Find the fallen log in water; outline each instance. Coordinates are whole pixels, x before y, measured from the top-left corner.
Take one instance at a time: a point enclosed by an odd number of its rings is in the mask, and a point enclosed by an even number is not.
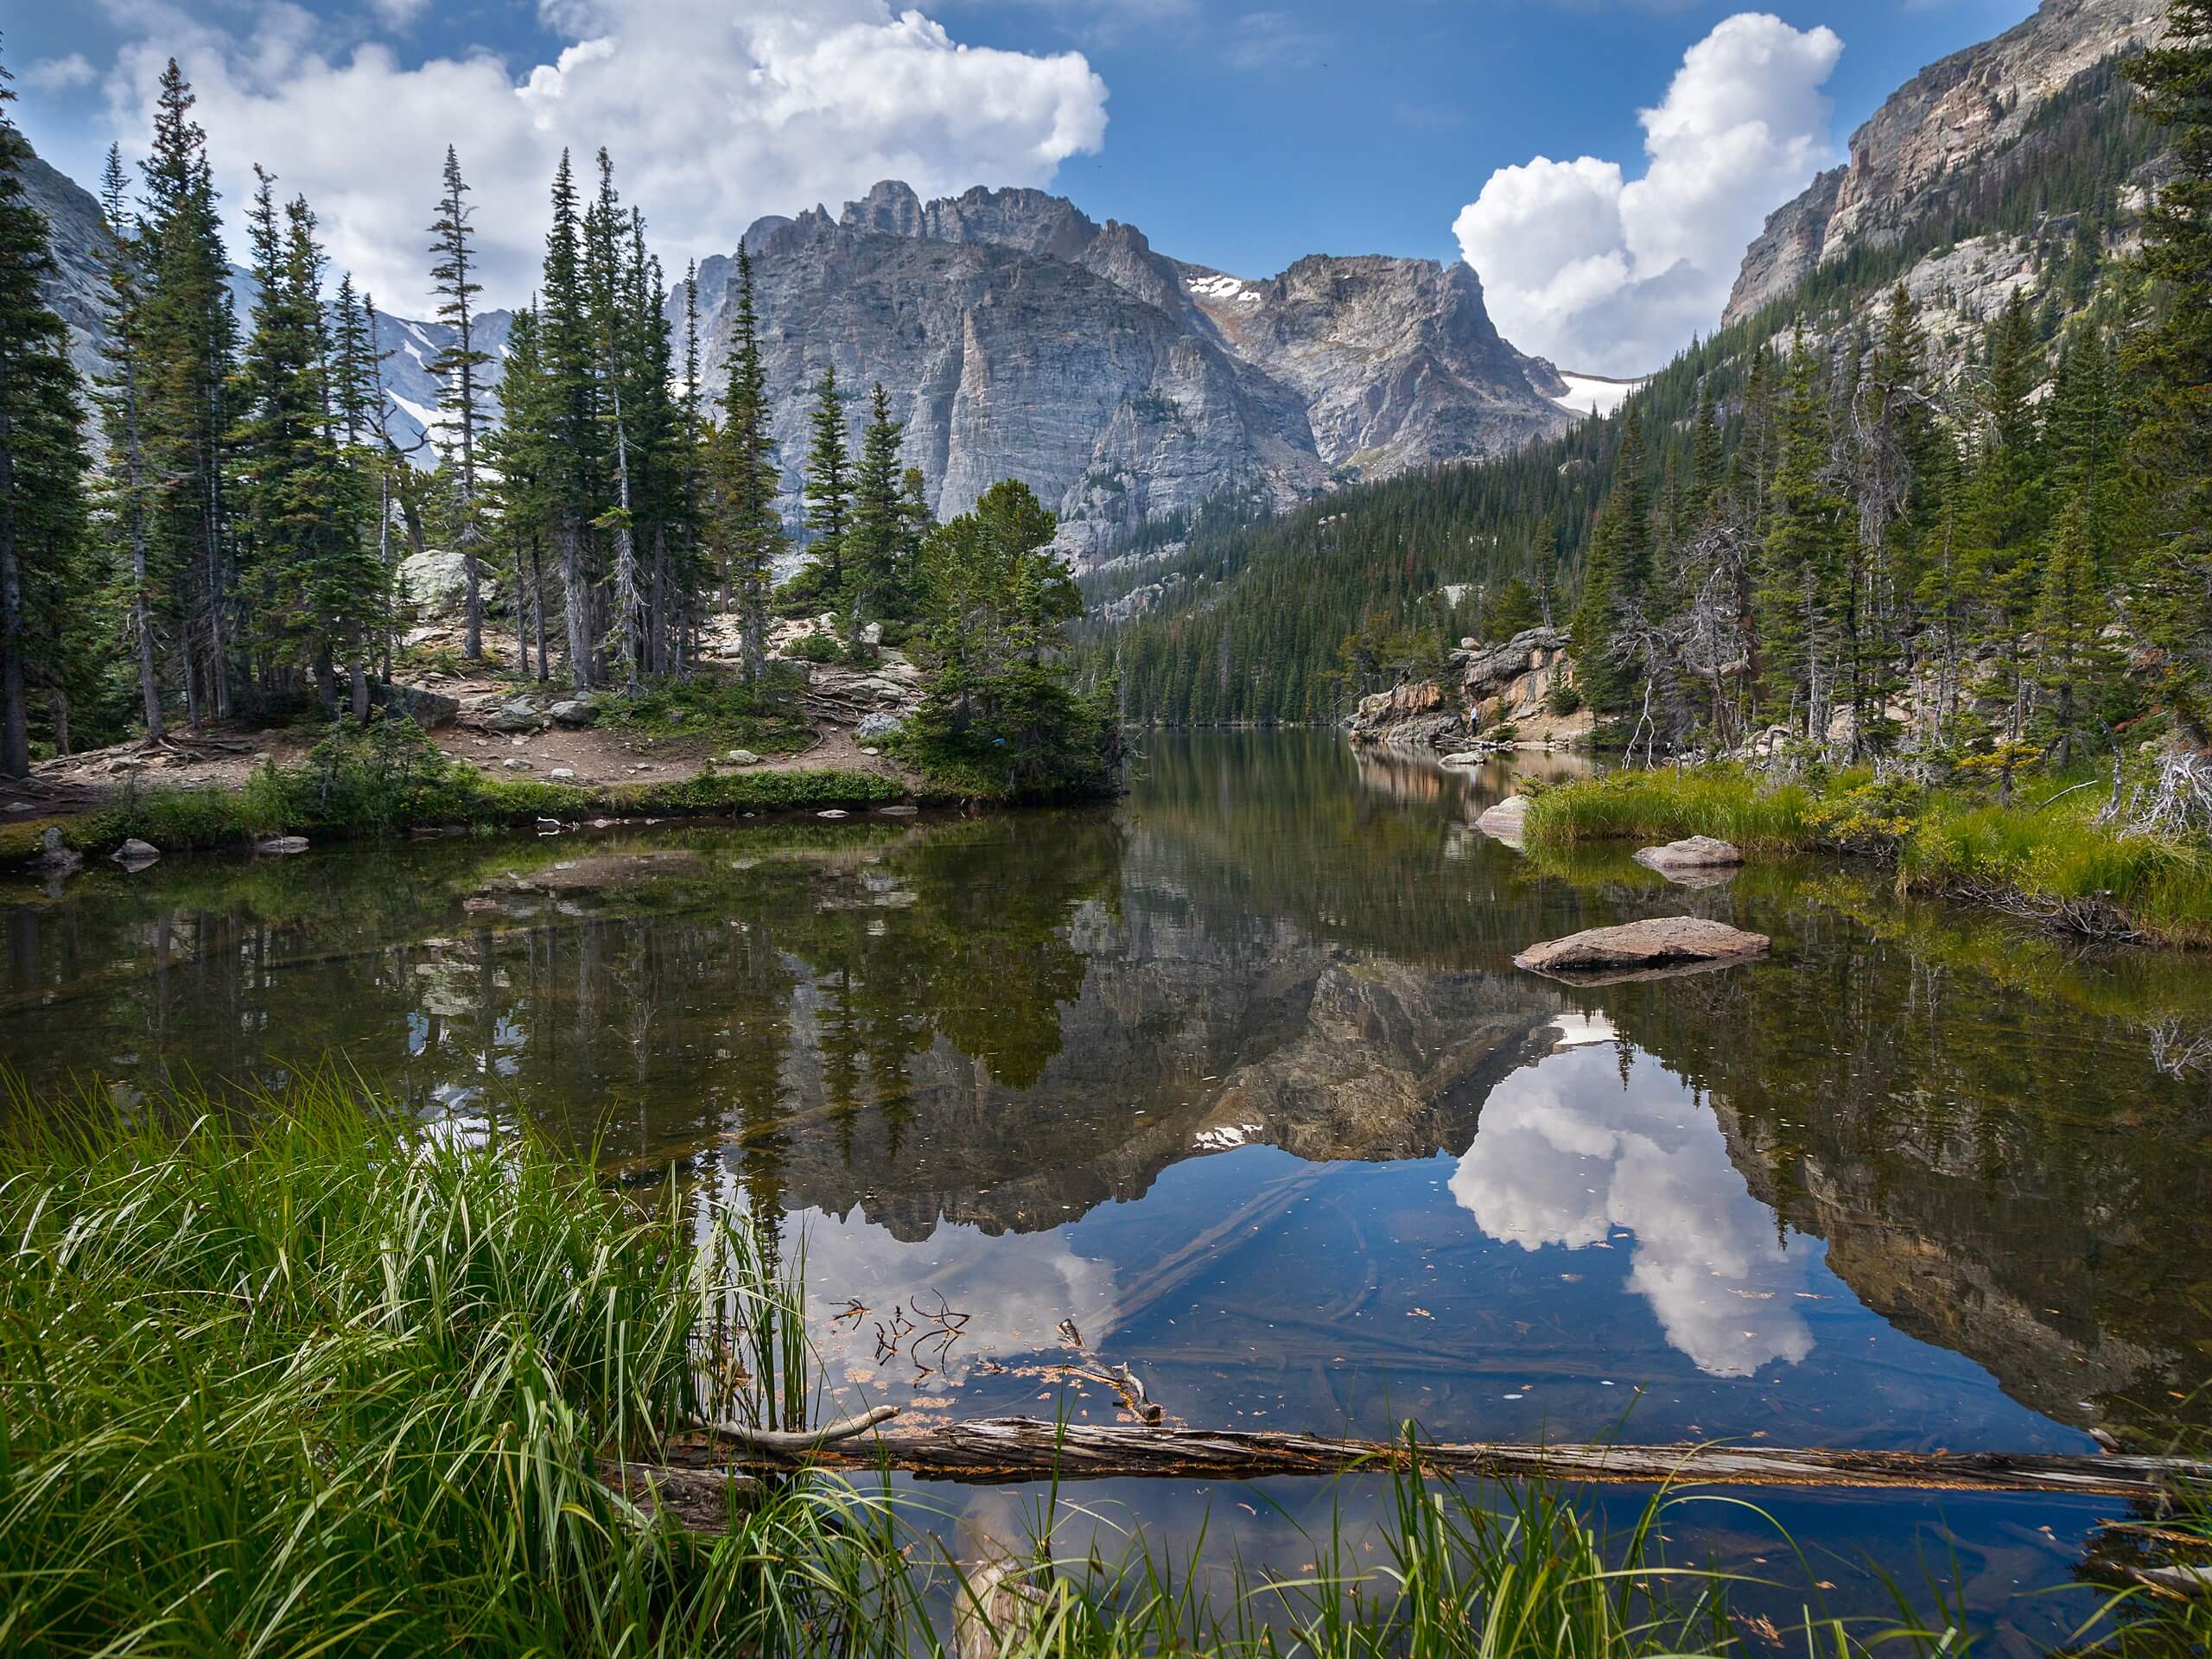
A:
[[[674,1442],[666,1452],[672,1468],[783,1471],[799,1465],[859,1471],[888,1466],[926,1478],[980,1483],[1105,1478],[1251,1478],[1396,1470],[1413,1459],[1430,1476],[1589,1483],[2029,1491],[2126,1497],[2147,1497],[2186,1484],[2212,1484],[2212,1463],[2145,1456],[1798,1449],[1732,1445],[1675,1446],[1389,1443],[1278,1432],[1218,1431],[1133,1425],[1070,1425],[1006,1417],[855,1436],[791,1457],[709,1440]]]

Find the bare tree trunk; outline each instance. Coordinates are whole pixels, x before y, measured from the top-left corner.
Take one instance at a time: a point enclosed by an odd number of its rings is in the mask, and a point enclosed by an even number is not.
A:
[[[631,496],[626,436],[619,385],[611,386],[617,461],[619,514],[614,531],[613,603],[617,613],[612,632],[619,650],[626,696],[635,696],[639,690],[639,658],[638,625],[640,600],[637,575],[634,533],[631,520]]]
[[[537,533],[533,529],[531,547],[531,607],[539,646],[537,679],[542,685],[550,679],[550,649],[547,639],[544,604],[544,582],[541,550]]]
[[[670,1462],[677,1467],[788,1468],[795,1459],[827,1466],[904,1468],[926,1478],[992,1483],[1048,1478],[1248,1478],[1402,1470],[1413,1465],[1432,1477],[1676,1485],[1688,1483],[1809,1488],[2000,1491],[2142,1497],[2212,1477],[2212,1465],[2179,1458],[2063,1453],[1916,1452],[1745,1446],[1381,1442],[1304,1434],[1120,1424],[1071,1424],[1014,1417],[950,1423],[904,1433],[877,1433],[872,1414],[810,1433],[711,1433],[709,1444],[671,1446]]]
[[[15,470],[8,397],[10,367],[5,353],[0,353],[0,776],[24,778],[29,772],[24,628],[15,514]]]
[[[590,685],[592,648],[588,620],[589,597],[582,570],[581,531],[574,522],[565,518],[556,532],[559,541],[570,679],[574,690],[582,695]]]

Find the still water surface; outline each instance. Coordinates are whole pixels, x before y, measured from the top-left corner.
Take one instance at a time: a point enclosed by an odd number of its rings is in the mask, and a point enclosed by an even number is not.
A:
[[[836,1394],[946,1416],[1021,1412],[1113,1421],[1116,1398],[1054,1368],[1133,1364],[1173,1421],[1382,1434],[1409,1415],[1438,1438],[1717,1438],[1890,1448],[2088,1449],[2095,1426],[2153,1445],[2200,1409],[2184,1399],[2212,1374],[2212,1079],[2190,1045],[2212,1033],[2212,963],[2147,954],[2082,960],[1996,924],[1894,899],[1867,871],[1793,864],[1699,892],[1672,888],[1615,853],[1541,868],[1471,828],[1510,782],[1287,735],[1154,740],[1119,810],[961,820],[653,828],[543,839],[432,842],[273,861],[170,859],[137,876],[96,869],[58,893],[0,893],[0,1054],[38,1090],[92,1079],[125,1098],[188,1073],[211,1087],[271,1083],[328,1058],[460,1128],[524,1119],[635,1184],[676,1179],[785,1217]],[[2062,1602],[2015,1593],[2064,1580],[2102,1503],[1786,1497],[1776,1507],[1850,1599],[1862,1559],[1966,1589],[1979,1622],[2018,1646],[2063,1623]],[[1686,910],[1771,932],[1772,959],[1713,975],[1573,990],[1513,969],[1516,950],[1579,927]],[[1259,1491],[1121,1486],[1084,1494],[1173,1530],[1234,1522],[1252,1560],[1310,1555],[1291,1523],[1343,1498],[1278,1482]],[[1756,1530],[1728,1522],[1718,1547],[1758,1551]]]

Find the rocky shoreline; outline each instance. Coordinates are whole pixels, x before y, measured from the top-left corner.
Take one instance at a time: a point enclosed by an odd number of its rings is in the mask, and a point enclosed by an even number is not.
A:
[[[1492,747],[1545,748],[1572,745],[1587,740],[1594,728],[1593,718],[1572,694],[1574,680],[1570,637],[1554,627],[1526,629],[1502,644],[1488,645],[1467,638],[1447,656],[1446,677],[1408,681],[1361,700],[1347,728],[1352,741],[1404,750],[1461,751],[1476,743]]]

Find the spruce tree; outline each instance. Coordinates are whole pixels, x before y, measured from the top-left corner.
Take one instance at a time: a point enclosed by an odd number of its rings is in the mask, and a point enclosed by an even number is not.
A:
[[[850,597],[846,608],[848,637],[856,642],[863,620],[880,621],[903,616],[907,606],[901,588],[908,564],[910,520],[902,493],[903,474],[900,459],[904,427],[892,417],[888,395],[879,382],[872,391],[869,423],[864,432],[861,460],[853,473],[850,521],[844,536],[846,581]]]
[[[437,259],[431,274],[439,299],[435,317],[453,330],[453,339],[428,365],[441,385],[440,409],[443,426],[452,435],[457,466],[454,503],[458,519],[457,550],[462,556],[466,585],[465,657],[472,661],[481,659],[483,617],[479,550],[481,532],[477,504],[476,454],[480,410],[480,373],[493,359],[474,346],[475,302],[482,289],[475,279],[471,208],[454,148],[448,145],[430,251]]]
[[[224,445],[231,423],[230,380],[237,329],[227,287],[228,264],[204,132],[191,118],[194,97],[173,58],[160,77],[152,150],[144,162],[143,302],[141,334],[147,473],[153,484],[149,520],[154,563],[174,574],[178,588],[174,620],[183,645],[182,679],[188,713],[193,721],[231,712],[234,668],[230,510],[224,486]]]
[[[2212,0],[2172,0],[2162,44],[2132,60],[2126,71],[2144,93],[2148,114],[2171,132],[2172,171],[2159,186],[2145,224],[2144,264],[2162,290],[2156,320],[2133,334],[2126,354],[2126,370],[2142,400],[2143,419],[2134,435],[2135,459],[2157,512],[2133,563],[2133,620],[2145,644],[2158,652],[2164,695],[2185,741],[2198,751],[2212,748]]]
[[[107,514],[124,540],[123,562],[127,569],[130,642],[137,676],[140,713],[148,738],[160,740],[165,729],[156,641],[154,581],[149,549],[149,480],[146,467],[141,331],[145,299],[137,224],[129,205],[128,178],[118,146],[111,146],[104,168],[101,200],[105,240],[102,247],[104,345],[107,370],[97,394],[111,458],[105,487]]]
[[[852,510],[852,480],[845,419],[834,367],[829,366],[817,384],[804,491],[806,526],[813,536],[806,549],[809,563],[804,575],[805,594],[817,602],[843,607],[849,603],[844,556]]]
[[[539,347],[545,382],[543,431],[543,481],[555,559],[560,571],[569,671],[573,689],[581,694],[596,680],[593,550],[588,531],[596,511],[591,499],[600,446],[594,392],[591,321],[585,286],[583,238],[569,155],[564,150],[551,189],[553,221],[548,235],[540,302]]]
[[[542,683],[550,677],[550,652],[544,618],[544,554],[557,510],[557,499],[550,486],[551,456],[549,448],[554,411],[544,359],[539,314],[535,303],[517,312],[509,328],[504,368],[497,394],[502,419],[486,438],[487,467],[493,480],[490,507],[508,543],[518,630],[524,650],[520,668],[529,673],[528,646],[534,633],[537,645],[537,676]]]
[[[1817,355],[1801,327],[1795,336],[1776,413],[1777,467],[1770,490],[1770,519],[1760,551],[1758,593],[1770,702],[1802,715],[1803,735],[1811,741],[1824,741],[1837,689],[1839,597],[1845,569],[1845,505],[1828,483],[1829,435]]]
[[[772,433],[772,412],[760,344],[753,270],[748,251],[741,243],[721,423],[713,439],[709,467],[714,501],[713,530],[725,593],[733,598],[740,616],[741,658],[748,682],[758,683],[765,664],[768,616],[775,563],[787,543],[777,502],[779,478]]]
[[[34,682],[63,691],[79,665],[69,659],[83,636],[69,615],[89,593],[84,493],[86,461],[77,417],[78,377],[67,354],[67,327],[43,299],[40,286],[54,274],[46,220],[25,198],[22,168],[29,151],[7,108],[15,98],[7,72],[0,67],[0,776],[24,778],[30,766],[29,694]]]

